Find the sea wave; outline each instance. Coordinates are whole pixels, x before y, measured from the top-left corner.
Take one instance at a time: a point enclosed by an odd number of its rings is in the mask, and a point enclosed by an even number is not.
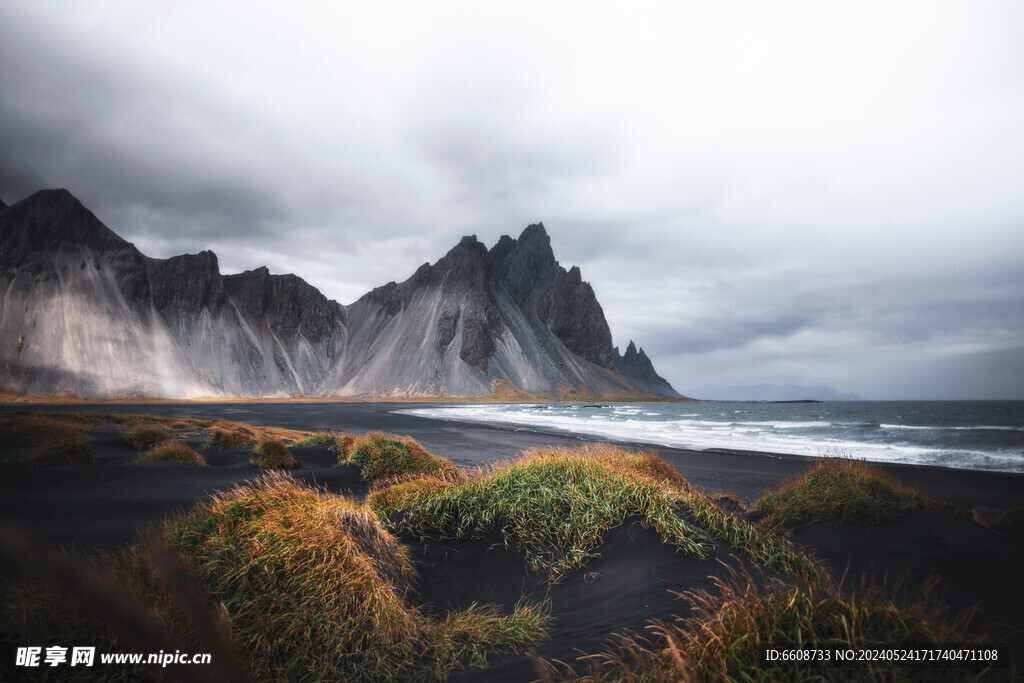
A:
[[[1018,442],[1011,438],[996,442],[980,438],[966,441],[952,438],[950,429],[970,426],[881,424],[868,420],[810,414],[804,415],[783,412],[779,417],[788,419],[770,419],[744,411],[695,413],[652,408],[641,404],[615,406],[612,410],[584,410],[585,406],[560,404],[538,405],[471,404],[439,407],[407,409],[399,411],[430,418],[506,424],[584,435],[600,439],[694,450],[721,450],[788,454],[812,457],[840,456],[882,462],[935,465],[946,467],[1024,472],[1024,457]],[[756,410],[764,413],[768,408],[759,406]]]

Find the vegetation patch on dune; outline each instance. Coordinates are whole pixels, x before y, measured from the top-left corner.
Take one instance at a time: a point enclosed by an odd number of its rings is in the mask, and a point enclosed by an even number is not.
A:
[[[4,441],[8,446],[32,448],[27,461],[30,465],[43,467],[60,466],[94,465],[98,463],[98,459],[93,449],[88,444],[91,439],[84,431],[89,426],[88,422],[77,419],[68,420],[57,417],[26,414],[12,417],[6,420],[0,429]]]
[[[66,443],[53,445],[40,449],[34,450],[26,461],[33,466],[48,467],[91,465],[97,465],[99,461],[92,447],[84,443]]]
[[[841,681],[852,680],[905,681],[974,679],[988,664],[917,670],[907,667],[893,668],[888,660],[836,662],[834,652],[911,644],[916,648],[968,644],[981,648],[985,640],[968,636],[965,628],[972,615],[969,611],[956,620],[948,620],[943,609],[926,598],[927,586],[916,600],[899,600],[882,587],[863,585],[857,590],[843,591],[832,585],[815,588],[770,580],[762,591],[750,576],[734,574],[715,578],[715,591],[694,591],[679,595],[694,609],[690,617],[673,624],[651,623],[652,636],[624,635],[603,653],[581,658],[588,670],[581,674],[562,662],[562,675],[576,680],[687,681]],[[804,660],[785,660],[773,665],[765,661],[766,650],[787,648],[826,649],[833,659],[826,663]],[[548,674],[557,674],[559,667],[543,662]]]
[[[78,422],[34,415],[25,415],[9,419],[3,429],[4,440],[9,446],[20,447],[28,447],[41,450],[55,445],[87,443],[90,439],[83,430],[89,425]]]
[[[191,448],[186,444],[177,440],[169,440],[161,443],[139,456],[136,461],[142,463],[175,463],[205,466],[209,463],[202,455]]]
[[[144,427],[130,431],[125,434],[125,440],[136,448],[143,449],[149,449],[172,438],[170,434],[167,430],[160,428],[148,427]]]
[[[217,428],[212,431],[207,441],[203,444],[203,448],[223,450],[231,450],[251,447],[256,443],[256,439],[252,435],[238,431]]]
[[[782,483],[755,503],[755,509],[765,514],[768,522],[786,525],[835,519],[845,523],[875,526],[900,514],[910,513],[925,507],[944,509],[963,514],[959,508],[899,482],[893,477],[878,468],[861,461],[838,459],[823,459],[814,464],[808,472],[794,479]]]
[[[292,469],[297,467],[297,463],[287,446],[281,440],[267,439],[256,444],[253,449],[253,464],[265,469]]]
[[[323,445],[332,443],[335,438],[335,435],[328,433],[318,433],[297,441],[292,444],[295,447],[310,447]]]
[[[441,490],[450,487],[454,483],[436,478],[411,475],[404,477],[398,477],[376,482],[371,487],[366,502],[367,506],[383,517],[388,517],[413,506],[431,497]]]
[[[637,515],[666,541],[694,558],[707,559],[716,539],[726,543],[762,565],[808,579],[818,579],[825,573],[820,564],[784,539],[765,532],[724,511],[691,487],[682,476],[653,453],[635,453],[605,445],[591,445],[574,450],[536,450],[519,460],[501,466],[475,480],[443,486],[396,484],[394,496],[385,489],[374,494],[382,501],[373,503],[385,515],[403,511],[393,523],[398,531],[429,541],[433,535],[456,539],[481,535],[497,527],[503,533],[508,547],[525,553],[531,569],[548,573],[554,580],[585,565],[600,546],[605,531]]]
[[[448,460],[432,455],[414,440],[407,438],[400,438],[377,433],[372,433],[353,438],[342,444],[343,436],[337,442],[339,452],[344,454],[345,462],[359,468],[361,477],[367,481],[372,481],[407,475],[421,475],[448,480],[462,479],[461,472]]]
[[[169,524],[167,533],[171,543],[190,559],[211,593],[225,604],[240,641],[252,659],[254,670],[272,672],[278,680],[381,680],[399,678],[441,678],[461,661],[477,661],[495,647],[522,647],[543,638],[544,613],[535,606],[521,606],[512,616],[500,617],[494,611],[478,608],[452,614],[442,621],[431,620],[407,598],[414,572],[405,550],[367,507],[299,485],[288,477],[268,475],[256,485],[239,487],[197,507],[196,511]]]
[[[1,627],[24,642],[90,643],[103,651],[184,651],[213,653],[213,669],[201,671],[212,680],[330,681],[445,680],[455,668],[486,665],[491,653],[526,648],[544,639],[547,614],[542,604],[518,604],[511,614],[500,614],[494,606],[479,606],[437,615],[412,601],[415,572],[405,549],[366,506],[299,484],[284,473],[268,473],[255,483],[236,486],[165,522],[162,531],[145,534],[140,542],[116,554],[64,555],[56,561],[22,551],[34,570],[8,590]],[[125,667],[97,672],[113,680],[146,680],[166,673],[151,667]],[[0,529],[0,541],[11,542],[5,530]]]

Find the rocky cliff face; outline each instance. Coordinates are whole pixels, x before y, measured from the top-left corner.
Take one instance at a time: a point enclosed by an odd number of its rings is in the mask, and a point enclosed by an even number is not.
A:
[[[266,267],[223,277],[212,251],[153,260],[111,231],[65,190],[42,191],[10,207],[0,207],[0,269],[5,287],[0,312],[0,343],[4,349],[0,377],[2,390],[39,395],[196,397],[201,396],[466,396],[490,394],[504,382],[527,392],[580,391],[602,395],[644,392],[675,395],[641,352],[642,362],[619,359],[600,305],[577,267],[566,271],[555,259],[543,225],[530,225],[517,240],[504,236],[490,251],[474,237],[466,237],[436,264],[423,264],[409,280],[378,287],[347,307],[330,300],[296,275],[271,275]]]
[[[671,386],[668,382],[657,374],[652,363],[642,348],[638,351],[633,341],[631,340],[624,355],[620,355],[617,346],[614,350],[615,366],[620,374],[642,390],[649,393],[669,397],[682,397]]]

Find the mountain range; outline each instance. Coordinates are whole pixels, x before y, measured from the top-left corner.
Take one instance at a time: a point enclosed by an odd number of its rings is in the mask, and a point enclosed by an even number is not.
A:
[[[789,383],[781,385],[764,383],[757,385],[735,385],[724,387],[704,387],[694,394],[704,400],[766,401],[786,401],[805,400],[828,401],[860,401],[865,399],[855,393],[842,393],[829,386],[802,386]]]
[[[469,235],[435,263],[423,265],[406,281],[379,286],[345,307],[295,275],[273,275],[264,267],[229,276],[220,273],[217,256],[210,251],[158,259],[148,257],[112,231],[66,190],[43,190],[9,207],[0,204],[0,267],[4,288],[0,310],[0,390],[14,394],[92,398],[303,397],[470,397],[492,395],[546,394],[564,397],[680,397],[632,340],[623,355],[612,343],[609,327],[592,289],[576,266],[566,270],[555,259],[544,224],[529,225],[516,240],[505,235],[490,249]]]

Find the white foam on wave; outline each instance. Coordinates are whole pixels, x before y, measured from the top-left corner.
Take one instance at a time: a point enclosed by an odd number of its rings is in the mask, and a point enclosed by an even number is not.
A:
[[[957,468],[1024,472],[1024,460],[1020,453],[999,451],[951,450],[901,443],[870,442],[832,436],[801,434],[798,429],[833,426],[830,422],[740,421],[720,421],[696,419],[645,419],[642,410],[605,412],[578,411],[572,406],[555,406],[553,410],[535,410],[530,406],[466,405],[402,410],[398,412],[432,418],[508,424],[575,433],[605,439],[694,450],[714,449],[788,454],[812,457],[838,456],[879,462],[934,465]]]
[[[924,431],[941,429],[941,427],[931,426],[907,425],[901,425],[883,423],[879,425],[881,429],[894,430],[920,431]]]

